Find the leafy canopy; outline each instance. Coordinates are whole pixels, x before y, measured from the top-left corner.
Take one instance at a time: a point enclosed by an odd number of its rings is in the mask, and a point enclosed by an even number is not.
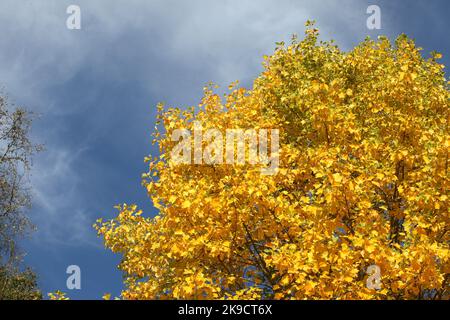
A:
[[[290,45],[279,44],[273,55],[264,59],[264,70],[249,91],[232,84],[224,99],[208,86],[198,110],[171,108],[164,112],[161,105],[158,123],[164,128],[154,134],[161,156],[148,158],[149,172],[143,176],[143,182],[159,214],[153,218],[144,217],[135,205],[121,205],[116,219],[95,224],[107,248],[124,256],[119,268],[125,273],[126,290],[122,294],[125,299],[179,298],[304,299],[402,299],[426,298],[448,299],[449,270],[448,151],[450,144],[448,129],[449,88],[437,52],[428,59],[423,58],[413,41],[402,35],[393,44],[384,36],[375,41],[368,38],[349,52],[343,52],[331,42],[319,42],[317,30],[309,22],[305,38],[299,42],[294,38]],[[170,152],[176,142],[170,141],[171,133],[178,128],[192,129],[194,120],[200,121],[204,129],[214,128],[224,133],[227,128],[275,128],[280,130],[280,169],[276,175],[262,175],[257,165],[214,165],[174,164],[170,159]],[[375,264],[381,268],[381,290],[369,289],[366,285],[368,267]]]

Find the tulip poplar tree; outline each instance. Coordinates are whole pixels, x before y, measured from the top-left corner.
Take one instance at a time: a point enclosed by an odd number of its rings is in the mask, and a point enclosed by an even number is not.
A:
[[[434,52],[426,59],[412,40],[403,34],[392,42],[387,38],[367,39],[348,52],[343,52],[331,41],[320,41],[313,23],[308,22],[303,41],[293,38],[290,44],[278,43],[273,55],[264,57],[264,68],[249,91],[233,83],[225,95],[217,94],[214,86],[206,86],[199,108],[165,108],[160,104],[155,139],[160,155],[146,158],[150,170],[143,175],[143,184],[159,213],[153,217],[144,216],[136,205],[120,204],[118,216],[110,221],[99,220],[94,227],[104,239],[105,246],[123,257],[119,268],[124,272],[126,289],[121,293],[124,299],[449,299],[449,188],[448,153],[450,142],[448,131],[449,87],[439,53]],[[279,170],[271,175],[261,174],[261,164],[178,164],[171,160],[171,151],[177,142],[170,139],[173,130],[182,128],[192,130],[194,121],[201,123],[203,130],[216,129],[223,133],[230,128],[255,129],[279,129]],[[369,286],[372,276],[378,276],[378,285]],[[368,272],[370,265],[378,268],[378,275]]]

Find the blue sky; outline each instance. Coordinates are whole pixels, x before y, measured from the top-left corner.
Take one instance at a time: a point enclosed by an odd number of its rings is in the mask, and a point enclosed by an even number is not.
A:
[[[146,171],[143,161],[144,156],[157,153],[151,145],[151,131],[154,126],[156,104],[161,101],[171,106],[198,105],[205,83],[212,81],[224,87],[236,79],[247,88],[261,70],[262,55],[272,53],[277,41],[288,41],[293,33],[302,36],[306,19],[315,19],[323,39],[334,39],[341,48],[348,50],[369,35],[373,37],[383,34],[392,37],[404,32],[415,40],[427,52],[435,50],[444,54],[443,63],[448,66],[450,1],[444,0],[410,1],[329,0],[325,1],[252,1],[232,0],[212,1],[130,0],[126,1],[74,0],[1,0],[0,5],[0,85],[13,101],[39,114],[33,129],[33,141],[45,144],[46,150],[35,158],[31,179],[33,190],[33,207],[28,214],[38,230],[20,244],[26,253],[25,264],[30,266],[39,274],[39,284],[44,293],[60,289],[74,299],[95,299],[107,292],[117,296],[122,288],[122,275],[116,268],[121,258],[104,249],[92,226],[97,218],[112,218],[116,213],[112,206],[125,202],[138,204],[148,216],[156,214],[140,182],[140,174]],[[72,263],[81,267],[81,290],[67,290],[65,269]],[[66,9],[71,3],[81,7],[81,30],[67,30],[66,25]],[[369,30],[366,26],[366,9],[370,3],[381,7],[381,30]]]

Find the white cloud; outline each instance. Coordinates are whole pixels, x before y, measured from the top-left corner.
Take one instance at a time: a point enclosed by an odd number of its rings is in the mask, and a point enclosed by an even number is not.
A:
[[[65,25],[66,14],[65,9],[72,1],[26,1],[22,6],[13,0],[3,0],[0,5],[0,23],[3,33],[0,39],[10,47],[0,52],[1,81],[6,82],[14,91],[26,88],[32,91],[38,90],[51,83],[60,83],[72,78],[89,56],[104,54],[101,44],[117,43],[117,51],[124,50],[120,46],[120,38],[138,33],[142,39],[141,46],[132,49],[155,52],[165,57],[168,62],[194,64],[198,67],[209,70],[213,81],[224,84],[234,80],[248,77],[259,69],[262,55],[271,52],[276,41],[288,40],[292,33],[303,33],[306,19],[316,19],[325,37],[332,36],[348,47],[356,35],[366,33],[365,18],[365,6],[359,1],[277,1],[273,0],[255,1],[243,1],[239,0],[214,2],[201,0],[183,1],[166,0],[152,1],[129,0],[126,4],[122,1],[77,1],[82,13],[82,30],[68,30]],[[142,73],[154,68],[150,61],[142,66]],[[346,34],[334,34],[336,30],[347,30]]]
[[[56,244],[73,246],[86,245],[98,245],[92,226],[93,221],[89,213],[81,196],[83,191],[80,189],[79,178],[76,174],[74,163],[82,154],[84,150],[80,150],[77,152],[70,152],[61,148],[47,150],[33,168],[32,184],[33,208],[30,213],[32,221],[39,226],[35,241],[41,244]]]

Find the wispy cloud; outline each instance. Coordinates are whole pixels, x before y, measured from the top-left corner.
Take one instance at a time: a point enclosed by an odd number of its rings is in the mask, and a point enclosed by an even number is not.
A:
[[[91,227],[92,223],[92,213],[89,212],[89,207],[84,201],[82,197],[83,193],[80,189],[79,178],[76,174],[74,164],[75,160],[83,155],[83,149],[76,152],[62,149],[61,147],[54,150],[48,150],[41,160],[34,167],[32,183],[33,191],[33,200],[34,208],[30,213],[32,219],[39,227],[35,240],[42,245],[59,245],[72,246],[99,245],[95,239],[95,235]]]

